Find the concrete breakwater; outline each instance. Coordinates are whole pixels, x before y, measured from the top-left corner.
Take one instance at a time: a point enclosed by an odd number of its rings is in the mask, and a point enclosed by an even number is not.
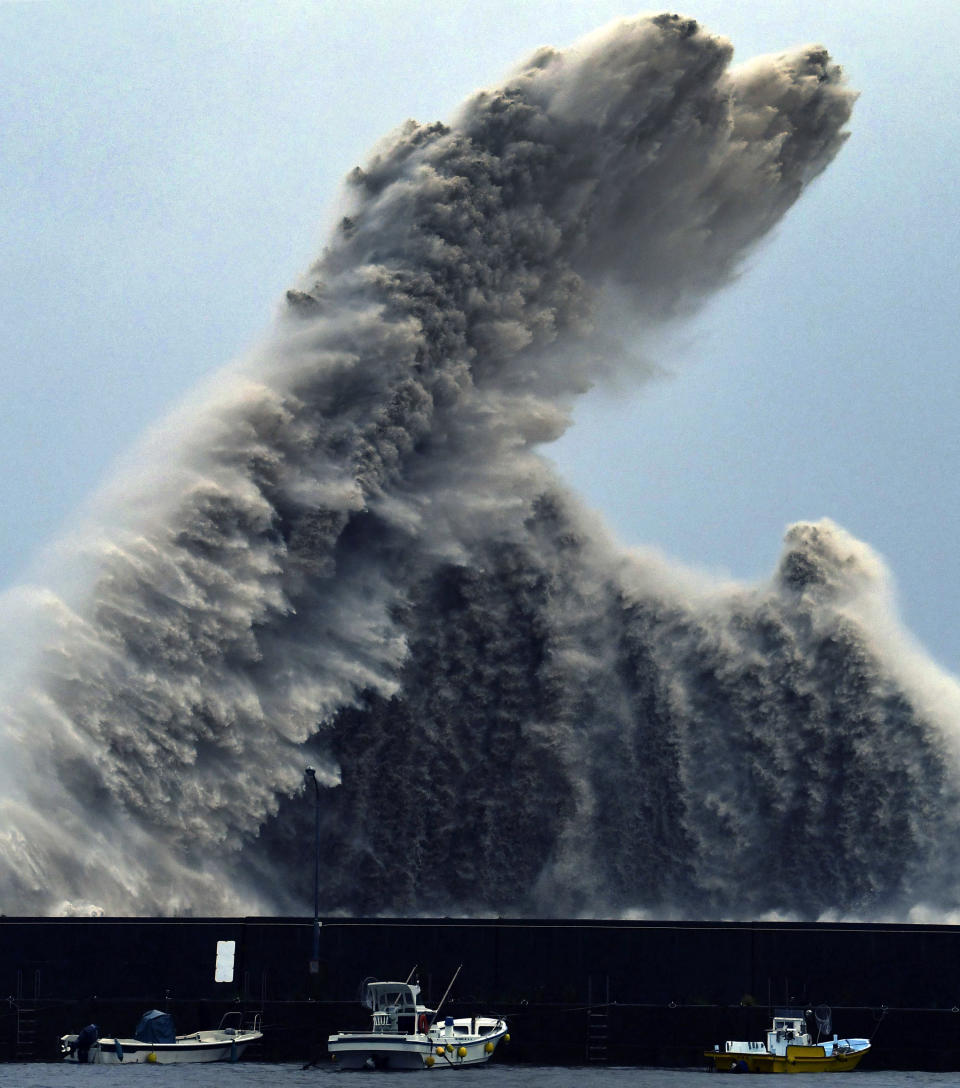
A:
[[[497,1060],[557,1064],[700,1065],[702,1050],[727,1038],[760,1038],[772,1007],[832,1006],[834,1032],[873,1039],[870,1068],[960,1069],[960,926],[929,925],[685,922],[557,919],[321,919],[318,962],[312,965],[313,920],[300,918],[1,918],[0,930],[0,1061],[56,1059],[58,1036],[94,1021],[104,1033],[128,1034],[145,1008],[169,1008],[182,1032],[215,1025],[226,1010],[260,1013],[266,1036],[252,1059],[326,1062],[325,1037],[336,1028],[365,1025],[367,1013],[358,1003],[359,985],[365,977],[404,978],[415,966],[428,1003],[439,1001],[458,964],[464,964],[444,1012],[497,1012],[510,1020],[512,1041]]]

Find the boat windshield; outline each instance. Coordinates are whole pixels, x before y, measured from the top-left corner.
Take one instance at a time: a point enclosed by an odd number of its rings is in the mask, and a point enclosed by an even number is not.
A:
[[[802,1034],[804,1027],[803,1020],[791,1018],[778,1018],[773,1019],[773,1031],[794,1031]]]
[[[777,1032],[792,1032],[796,1034],[803,1034],[806,1029],[806,1018],[803,1010],[795,1008],[774,1008],[772,1031]]]

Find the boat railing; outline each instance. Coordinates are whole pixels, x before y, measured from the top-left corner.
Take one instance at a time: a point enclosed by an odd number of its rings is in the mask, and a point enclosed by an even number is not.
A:
[[[231,1010],[222,1015],[218,1030],[230,1034],[237,1034],[251,1031],[260,1032],[261,1017],[262,1015],[259,1011],[251,1016],[239,1010]]]
[[[240,1010],[233,1010],[224,1013],[221,1019],[218,1030],[224,1031],[237,1030],[241,1029],[243,1014]]]
[[[379,1033],[389,1032],[393,1030],[392,1023],[393,1019],[389,1011],[376,1011],[372,1013],[373,1027],[373,1031]]]

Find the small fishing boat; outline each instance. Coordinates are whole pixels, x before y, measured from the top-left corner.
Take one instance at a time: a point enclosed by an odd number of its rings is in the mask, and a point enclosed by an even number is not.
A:
[[[776,1010],[772,1023],[764,1041],[726,1041],[722,1048],[718,1046],[704,1053],[715,1071],[726,1072],[777,1073],[820,1073],[845,1072],[854,1070],[870,1049],[870,1040],[861,1038],[839,1038],[835,1033],[831,1039],[813,1039],[806,1029],[806,1013],[795,1010]],[[830,1012],[827,1008],[824,1015],[817,1009],[817,1021],[821,1028],[830,1023]]]
[[[109,1064],[153,1063],[160,1064],[237,1061],[248,1046],[262,1038],[259,1013],[254,1017],[250,1026],[243,1027],[241,1012],[231,1012],[224,1015],[218,1028],[198,1031],[187,1035],[176,1035],[172,1016],[158,1010],[151,1010],[143,1015],[132,1038],[100,1036],[96,1024],[87,1025],[80,1033],[61,1036],[61,1052],[65,1061],[78,1063]]]
[[[413,971],[405,982],[367,980],[363,985],[362,1004],[372,1012],[372,1023],[370,1029],[358,1031],[340,1031],[328,1037],[328,1052],[341,1069],[413,1070],[427,1068],[455,1068],[483,1064],[489,1061],[500,1043],[509,1039],[507,1024],[503,1019],[489,1016],[451,1017],[439,1018],[438,1013],[459,972],[459,967],[437,1010],[420,1003],[420,986],[412,981]]]

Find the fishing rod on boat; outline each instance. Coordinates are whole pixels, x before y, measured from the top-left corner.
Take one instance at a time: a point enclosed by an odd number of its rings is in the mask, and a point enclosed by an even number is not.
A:
[[[462,968],[463,964],[461,963],[454,974],[441,1000],[433,1014],[432,1023],[436,1022],[439,1012]]]

